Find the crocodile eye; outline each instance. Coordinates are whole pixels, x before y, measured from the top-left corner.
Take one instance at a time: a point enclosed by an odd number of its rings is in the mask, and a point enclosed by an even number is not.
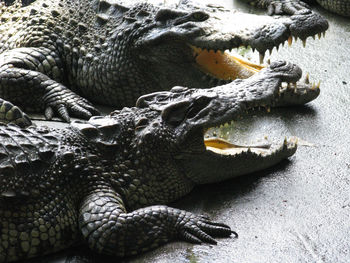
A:
[[[192,13],[192,17],[194,21],[198,21],[199,22],[207,20],[209,17],[210,16],[206,13],[201,11],[197,11],[197,12]]]

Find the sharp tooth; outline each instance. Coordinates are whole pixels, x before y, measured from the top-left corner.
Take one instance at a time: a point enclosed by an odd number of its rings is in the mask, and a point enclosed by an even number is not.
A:
[[[315,41],[316,38],[314,34],[312,37]]]
[[[293,41],[293,40],[292,36],[289,36],[288,41],[288,45],[291,46]]]
[[[294,41],[297,42],[298,38],[297,36],[294,36]]]
[[[316,86],[317,89],[321,88],[320,87],[321,82],[320,80]]]
[[[266,54],[262,53],[259,52],[260,65],[261,64],[265,63],[264,62],[264,59],[265,55]]]
[[[315,90],[316,88],[316,86],[314,82],[312,85],[312,88],[310,89]]]
[[[324,38],[326,35],[326,31],[325,31],[322,33]]]
[[[307,73],[305,79],[305,83],[308,84],[310,83],[309,78],[309,73]]]
[[[318,33],[318,37],[320,40],[321,36],[321,33]]]
[[[302,39],[303,46],[305,49],[306,45],[306,39]]]

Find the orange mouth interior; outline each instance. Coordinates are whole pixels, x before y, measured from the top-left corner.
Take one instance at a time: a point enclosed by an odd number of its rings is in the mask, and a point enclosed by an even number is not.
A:
[[[201,70],[206,73],[211,75],[216,78],[224,80],[233,80],[238,78],[242,79],[247,78],[253,75],[261,70],[265,66],[258,65],[250,62],[238,57],[232,55],[226,51],[225,52],[203,49],[193,46],[189,46],[192,48],[193,52],[196,62]]]
[[[207,150],[214,152],[221,155],[233,155],[249,151],[253,152],[257,154],[263,154],[268,152],[270,147],[270,145],[269,144],[265,144],[252,146],[245,146],[233,144],[223,139],[219,138],[206,138],[205,140],[204,138],[204,143]]]

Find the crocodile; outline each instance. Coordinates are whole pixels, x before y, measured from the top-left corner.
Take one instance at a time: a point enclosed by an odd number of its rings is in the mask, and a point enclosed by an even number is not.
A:
[[[295,104],[303,98],[307,101],[318,91],[308,88],[295,90],[292,86],[284,87],[283,83],[294,83],[302,77],[301,69],[294,64],[281,61],[273,63],[248,79],[238,79],[228,84],[208,89],[196,89],[177,86],[168,91],[161,91],[141,96],[134,107],[125,107],[105,116],[95,116],[87,120],[75,120],[62,129],[43,126],[31,126],[23,128],[13,124],[0,124],[0,263],[27,259],[61,250],[82,243],[96,253],[120,257],[139,254],[173,240],[182,240],[194,243],[208,242],[215,245],[217,237],[238,236],[227,224],[214,222],[206,217],[167,206],[171,202],[190,192],[195,185],[222,181],[269,167],[294,154],[297,148],[296,139],[292,137],[269,145],[237,146],[230,142],[212,138],[204,139],[209,128],[231,122],[262,107]]]
[[[87,119],[99,113],[91,103],[108,105],[119,108],[133,105],[138,97],[147,93],[163,90],[168,90],[175,86],[183,86],[193,88],[209,88],[229,83],[237,78],[248,78],[265,67],[230,55],[228,51],[241,46],[249,47],[258,51],[262,62],[266,51],[291,41],[292,37],[299,38],[305,41],[307,37],[323,33],[328,27],[328,22],[319,15],[307,9],[300,10],[290,17],[259,16],[226,9],[216,5],[195,3],[188,0],[182,0],[172,4],[167,1],[154,1],[150,3],[139,1],[79,0],[49,0],[21,1],[4,1],[0,10],[0,100],[0,119],[20,125],[29,125],[31,120],[21,111],[36,112],[43,112],[48,120],[56,114],[67,121],[73,116]]]
[[[343,16],[350,17],[350,0],[291,0],[243,0],[253,5],[263,8],[267,8],[269,15],[276,15],[287,14],[292,15],[301,10],[306,9],[310,9],[309,4],[317,3],[327,10],[336,14]]]

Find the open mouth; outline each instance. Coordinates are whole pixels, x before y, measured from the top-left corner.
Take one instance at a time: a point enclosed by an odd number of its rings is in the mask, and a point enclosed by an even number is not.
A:
[[[234,144],[222,138],[210,137],[211,138],[206,138],[204,139],[204,143],[206,147],[206,150],[208,150],[221,155],[233,155],[240,154],[243,152],[250,151],[263,156],[269,153],[271,146],[269,143],[257,145],[240,145]]]
[[[250,77],[264,68],[270,63],[270,59],[266,60],[267,64],[264,64],[265,52],[259,52],[259,56],[260,64],[256,64],[247,60],[243,57],[237,54],[232,54],[232,49],[238,47],[234,47],[225,50],[217,49],[218,50],[204,48],[189,44],[190,47],[193,51],[193,56],[198,67],[202,72],[211,77],[219,80],[230,81],[237,79],[245,79]],[[278,51],[280,45],[284,46],[286,42],[290,46],[293,44],[293,38],[295,43],[298,39],[298,37],[294,36],[295,37],[289,36],[287,40],[276,45],[276,50]],[[315,39],[317,35],[319,39],[323,36],[325,36],[325,32],[322,32],[311,37]],[[301,39],[304,49],[306,46],[306,39]],[[250,46],[240,45],[247,50],[251,48]],[[271,56],[271,54],[273,49],[268,49]],[[252,49],[253,53],[255,50],[253,47]]]
[[[200,70],[213,78],[229,81],[232,81],[236,79],[245,79],[250,77],[258,72],[268,65],[262,65],[265,55],[259,52],[260,64],[253,63],[238,55],[232,55],[231,50],[216,50],[197,47],[193,45],[189,45],[193,51],[193,55]],[[204,143],[206,150],[222,156],[238,155],[247,152],[262,156],[271,155],[276,145],[270,143],[266,143],[251,145],[239,145],[228,141],[224,139],[210,136],[204,131]],[[320,83],[310,83],[309,74],[305,74],[304,81],[298,81],[298,83],[289,83],[283,82],[279,90],[280,97],[288,93],[300,94],[303,95],[310,91],[312,92],[319,93]],[[286,145],[296,145],[297,141],[294,137],[288,140],[286,138],[283,143]],[[290,47],[293,42],[293,38],[291,35],[286,41],[280,44],[284,45],[286,42]],[[270,112],[270,106],[265,105],[267,112]],[[302,42],[304,49],[306,45],[306,38]],[[317,33],[319,39],[325,32],[321,33]],[[233,123],[226,123],[225,125],[229,126]],[[298,38],[294,36],[294,40],[295,42]],[[269,59],[266,64],[270,64]],[[278,44],[276,48],[278,50],[279,46]],[[250,47],[243,47],[247,49]]]
[[[284,140],[270,142],[268,141],[259,142],[252,144],[247,145],[236,144],[225,139],[217,137],[212,136],[208,137],[208,133],[205,132],[203,138],[206,152],[208,153],[215,154],[212,156],[225,157],[229,158],[231,157],[240,156],[242,157],[246,156],[247,160],[253,156],[256,156],[260,158],[270,157],[279,152],[289,152],[294,153],[297,147],[298,143],[298,138],[296,137],[284,138]]]

